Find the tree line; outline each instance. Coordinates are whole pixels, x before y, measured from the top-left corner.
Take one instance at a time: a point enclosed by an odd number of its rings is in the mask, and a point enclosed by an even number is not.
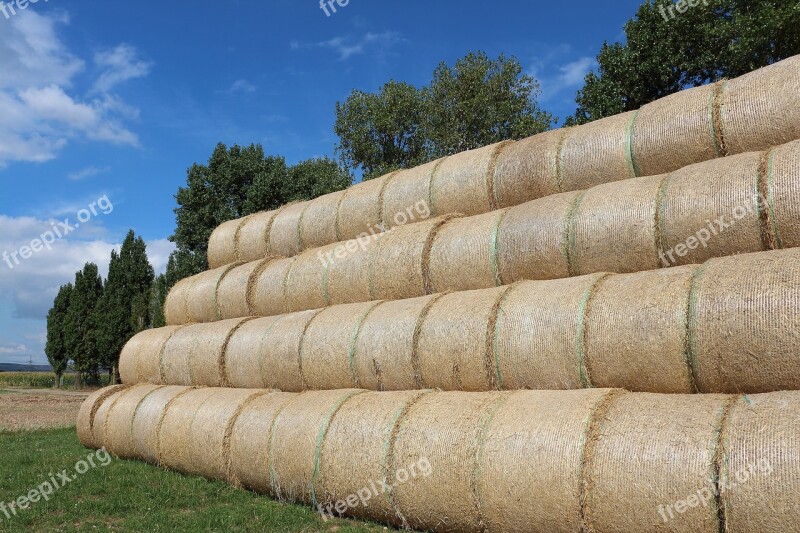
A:
[[[505,140],[523,138],[552,128],[559,120],[539,106],[540,84],[526,73],[518,58],[501,55],[494,59],[482,52],[471,52],[451,65],[440,63],[433,72],[430,83],[421,87],[392,79],[375,92],[355,90],[335,106],[336,159],[313,159],[289,166],[281,155],[267,155],[261,145],[235,146],[217,145],[206,164],[195,163],[187,170],[186,183],[176,193],[176,229],[171,239],[176,245],[164,275],[134,286],[138,301],[126,290],[119,307],[105,302],[109,313],[116,313],[113,328],[86,317],[91,302],[103,300],[113,275],[103,284],[90,264],[72,284],[62,288],[51,311],[55,332],[68,320],[72,333],[54,336],[51,344],[48,318],[48,352],[61,354],[53,361],[72,360],[78,369],[91,374],[97,364],[110,369],[124,341],[141,329],[163,323],[163,302],[169,289],[180,280],[208,269],[206,245],[213,229],[227,220],[340,190],[352,184],[356,175],[364,181],[398,169],[414,167],[443,156]],[[597,68],[585,76],[584,85],[576,94],[577,111],[562,122],[567,126],[586,123],[636,108],[683,89],[737,76],[800,53],[800,0],[709,0],[672,18],[662,15],[676,5],[670,0],[646,0],[625,25],[625,42],[603,43],[597,58]]]

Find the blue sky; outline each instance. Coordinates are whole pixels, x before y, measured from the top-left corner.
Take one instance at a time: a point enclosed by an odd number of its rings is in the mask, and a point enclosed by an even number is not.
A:
[[[574,97],[603,42],[623,39],[623,24],[634,14],[640,0],[551,2],[496,0],[490,2],[353,0],[327,17],[317,0],[128,2],[41,0],[8,17],[0,14],[0,253],[16,254],[0,264],[0,362],[44,362],[45,316],[56,292],[87,261],[95,261],[105,273],[109,254],[131,227],[146,239],[152,264],[162,272],[172,246],[167,240],[174,227],[174,195],[192,162],[205,162],[217,142],[263,145],[267,153],[285,156],[289,163],[321,155],[333,156],[336,139],[333,129],[335,104],[355,89],[373,91],[390,79],[425,85],[439,61],[451,63],[471,50],[515,56],[542,85],[541,107],[562,118],[574,111]],[[64,233],[63,220],[79,226],[40,251],[22,249],[47,231]]]

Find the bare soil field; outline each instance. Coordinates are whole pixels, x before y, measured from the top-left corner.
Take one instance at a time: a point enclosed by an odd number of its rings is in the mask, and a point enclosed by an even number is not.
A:
[[[25,431],[37,429],[48,429],[74,426],[80,406],[89,393],[36,390],[24,390],[4,389],[0,395],[0,431]]]

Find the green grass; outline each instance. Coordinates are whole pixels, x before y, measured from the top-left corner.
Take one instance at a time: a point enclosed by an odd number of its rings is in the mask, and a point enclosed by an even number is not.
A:
[[[340,533],[385,531],[383,526],[342,520],[332,520],[325,523],[311,508],[282,504],[247,491],[233,488],[222,482],[211,482],[201,478],[185,476],[139,462],[115,459],[107,466],[95,468],[55,492],[48,501],[39,501],[9,520],[0,511],[0,531],[222,531],[319,532],[336,531]],[[12,502],[64,468],[74,473],[75,463],[93,453],[82,447],[72,429],[17,433],[0,433],[0,502]]]
[[[0,372],[0,387],[26,388],[35,389],[45,389],[53,387],[55,378],[54,374],[42,372]],[[63,379],[64,388],[75,388],[76,374],[66,374]],[[101,385],[105,386],[109,379],[107,375],[101,375]]]

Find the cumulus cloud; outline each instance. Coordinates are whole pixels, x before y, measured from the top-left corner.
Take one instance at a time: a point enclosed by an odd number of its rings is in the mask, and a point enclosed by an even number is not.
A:
[[[228,90],[228,92],[232,93],[241,92],[248,93],[252,93],[256,91],[256,87],[246,80],[244,79],[239,79],[234,82]]]
[[[120,45],[112,49],[98,52],[93,59],[100,73],[89,95],[76,94],[73,89],[75,78],[86,71],[86,63],[71,52],[58,34],[59,27],[70,23],[67,15],[44,15],[28,10],[5,22],[0,38],[0,115],[0,169],[10,162],[42,162],[54,159],[75,138],[120,145],[139,146],[138,137],[123,122],[138,117],[138,111],[110,92],[117,85],[131,79],[147,76],[151,65],[138,59],[136,50],[128,45]]]
[[[546,102],[561,99],[573,100],[576,91],[583,85],[585,77],[597,64],[593,57],[585,56],[574,58],[575,54],[569,45],[546,46],[532,62],[529,73],[540,82],[541,90],[540,102]]]
[[[72,172],[67,175],[68,179],[72,181],[79,181],[83,180],[102,174],[109,172],[111,169],[111,167],[107,166],[99,168],[93,165],[84,168],[77,171]]]

